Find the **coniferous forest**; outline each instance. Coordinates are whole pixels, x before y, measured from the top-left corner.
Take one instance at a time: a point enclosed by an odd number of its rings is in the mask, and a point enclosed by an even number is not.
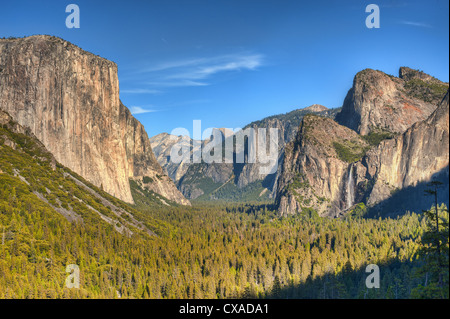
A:
[[[72,224],[46,207],[40,207],[31,200],[18,200],[14,191],[3,188],[1,192],[3,214],[0,222],[5,233],[1,248],[0,278],[1,298],[266,298],[412,298],[429,297],[448,298],[448,267],[440,286],[437,272],[426,264],[419,254],[428,221],[422,214],[410,213],[396,219],[354,219],[340,220],[288,218],[277,219],[267,207],[237,206],[224,209],[216,208],[170,209],[157,212],[145,212],[171,225],[158,236],[135,235],[128,238],[101,224]],[[80,289],[65,289],[65,266],[76,263],[80,268]],[[371,263],[379,265],[381,276],[380,289],[367,289],[365,267]],[[4,203],[15,198],[16,204],[9,206]]]

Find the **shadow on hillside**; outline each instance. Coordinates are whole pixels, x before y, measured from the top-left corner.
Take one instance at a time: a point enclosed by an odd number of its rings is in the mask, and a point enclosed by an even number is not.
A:
[[[423,182],[419,183],[415,186],[405,188],[396,192],[389,198],[381,202],[369,210],[367,217],[396,217],[401,215],[408,211],[417,213],[421,213],[424,210],[428,210],[434,203],[434,196],[425,196],[425,190],[430,188],[428,184],[431,181],[438,181],[444,183],[438,189],[438,203],[444,203],[448,208],[449,204],[449,165],[447,167],[436,173],[432,177],[430,181]]]
[[[329,274],[317,277],[313,279],[309,276],[307,280],[301,284],[295,285],[291,283],[280,283],[276,277],[272,290],[266,297],[269,299],[406,299],[410,298],[412,289],[423,283],[421,278],[415,276],[415,269],[418,265],[417,262],[402,262],[396,259],[391,260],[378,264],[380,277],[379,288],[367,288],[366,283],[366,279],[373,273],[370,271],[366,272],[366,266],[356,269],[352,269],[350,264],[346,264],[342,272],[338,274]],[[241,298],[256,298],[248,290]]]

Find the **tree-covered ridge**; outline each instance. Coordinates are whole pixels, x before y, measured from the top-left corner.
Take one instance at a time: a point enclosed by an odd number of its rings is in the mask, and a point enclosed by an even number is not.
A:
[[[16,194],[17,198],[27,197],[45,206],[62,215],[70,221],[76,221],[84,223],[95,223],[99,221],[113,226],[115,230],[127,235],[143,231],[151,235],[160,228],[149,220],[145,226],[133,216],[138,212],[124,203],[91,184],[78,175],[56,162],[53,157],[37,139],[26,130],[22,131],[21,127],[12,121],[0,127],[0,169],[2,185],[8,185]]]
[[[310,114],[315,114],[326,117],[334,119],[336,115],[342,109],[340,108],[326,109],[324,106],[324,110],[320,111],[316,109],[311,109],[310,106],[302,109],[298,109],[282,114],[273,115],[257,121],[255,121],[245,126],[243,129],[256,126],[257,127],[267,127],[269,122],[272,120],[278,120],[282,122],[289,123],[289,125],[293,126],[298,128],[299,127],[304,116]]]

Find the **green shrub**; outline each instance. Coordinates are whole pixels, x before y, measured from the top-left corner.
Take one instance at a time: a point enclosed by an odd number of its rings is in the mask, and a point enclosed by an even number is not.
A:
[[[392,138],[394,135],[393,133],[386,131],[378,130],[374,130],[376,131],[372,131],[367,135],[363,136],[364,140],[366,140],[371,146],[375,146],[377,145],[383,140]]]
[[[333,141],[333,146],[338,156],[341,160],[346,162],[348,163],[352,163],[357,161],[361,159],[365,154],[369,148],[370,147],[362,147],[352,143],[348,141],[343,142],[345,143],[340,143],[335,141],[334,143]]]
[[[409,95],[427,102],[435,103],[440,101],[446,93],[448,89],[448,85],[435,82],[428,83],[420,79],[410,79],[405,85],[406,93]]]
[[[154,180],[150,177],[148,176],[144,176],[143,178],[143,182],[144,184],[153,183]]]

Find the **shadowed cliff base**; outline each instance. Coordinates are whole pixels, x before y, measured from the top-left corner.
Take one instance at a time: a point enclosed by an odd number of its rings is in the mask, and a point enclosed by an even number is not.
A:
[[[434,196],[425,196],[425,190],[429,189],[429,183],[432,181],[437,181],[443,183],[438,189],[438,204],[444,203],[448,208],[449,204],[449,165],[447,167],[434,174],[430,180],[421,182],[414,186],[410,186],[400,190],[394,191],[392,195],[387,199],[377,204],[373,207],[369,208],[367,217],[395,217],[403,215],[406,211],[416,211],[429,209],[430,207],[434,205]]]

